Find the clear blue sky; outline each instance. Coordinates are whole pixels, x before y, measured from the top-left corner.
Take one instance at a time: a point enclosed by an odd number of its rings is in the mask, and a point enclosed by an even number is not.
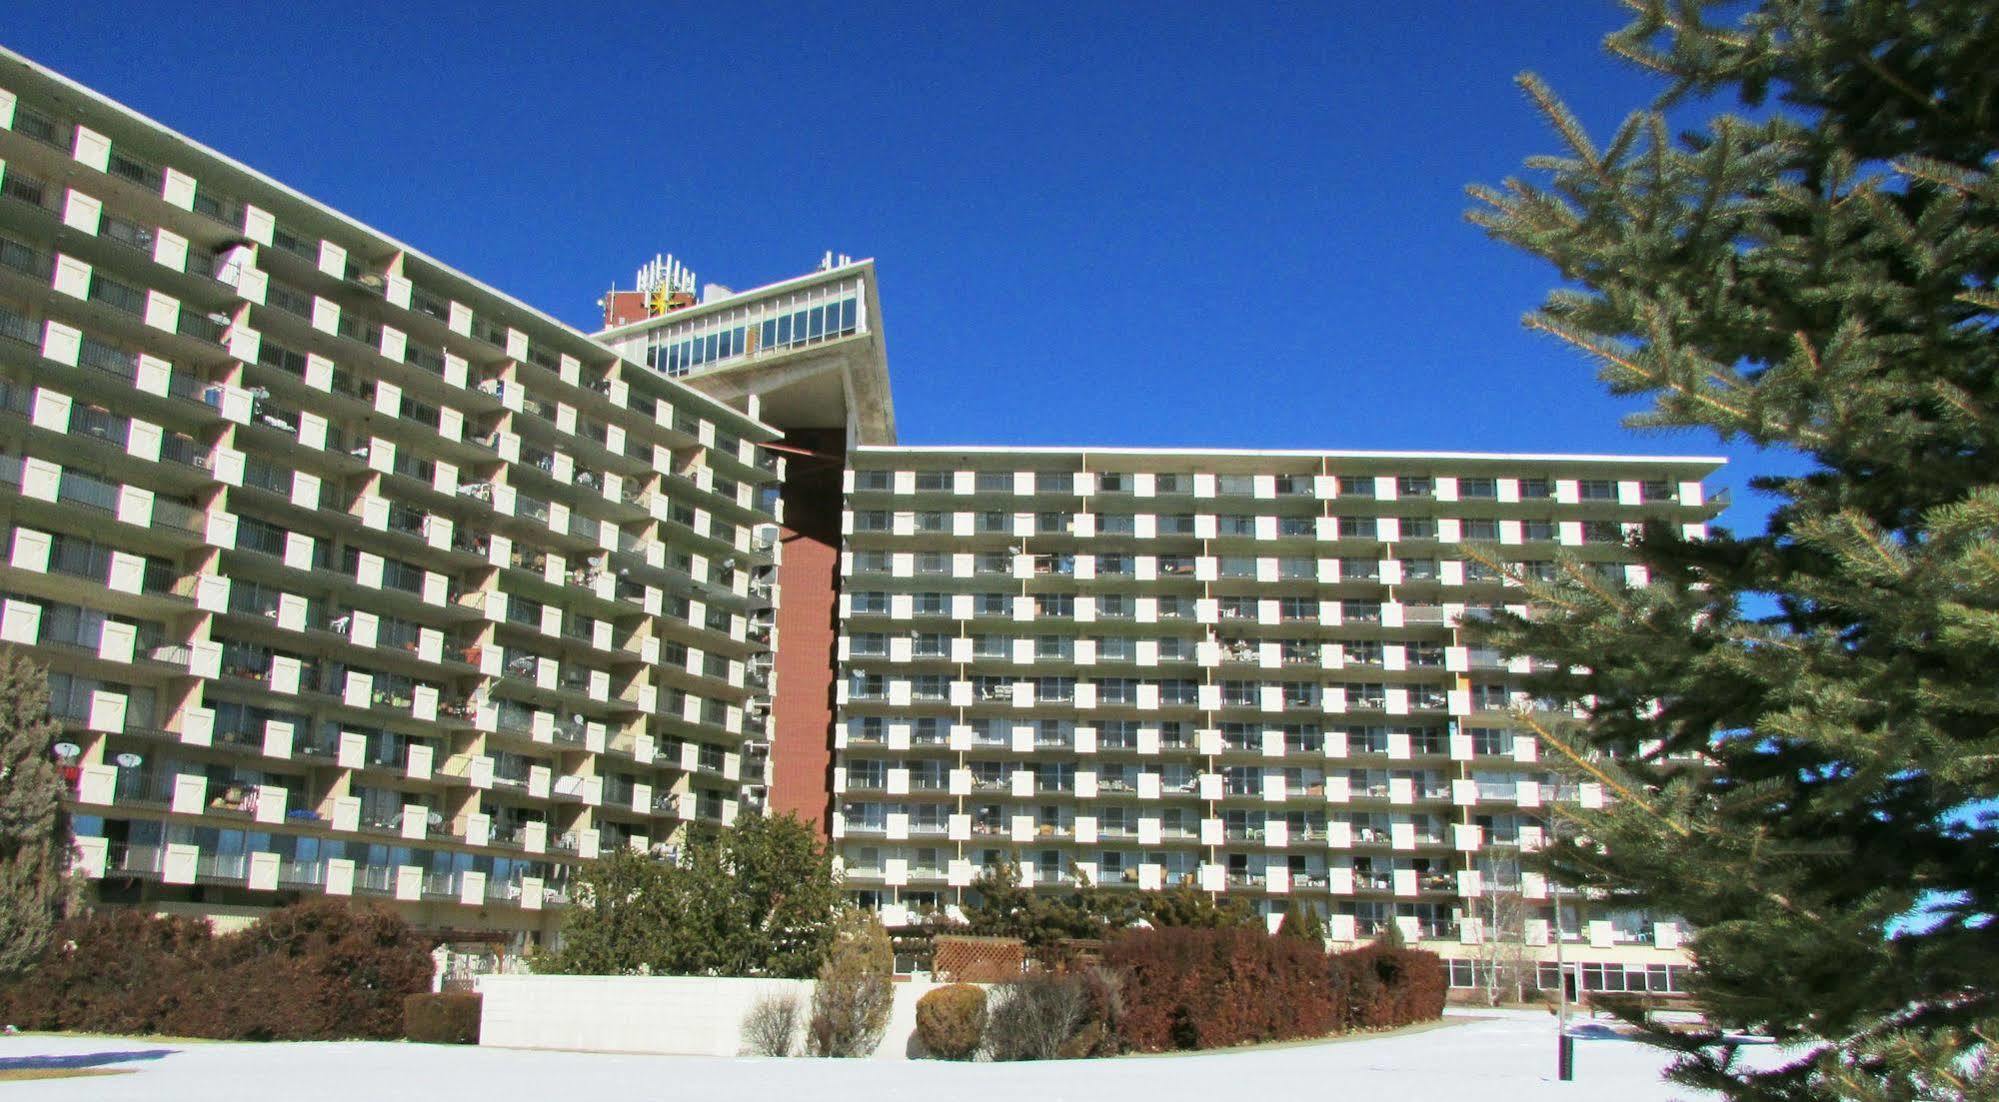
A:
[[[741,288],[809,271],[825,249],[876,257],[903,442],[1727,453],[1739,503],[1725,522],[1759,530],[1767,503],[1744,500],[1745,477],[1792,461],[1690,435],[1631,435],[1581,358],[1518,325],[1556,278],[1548,267],[1490,241],[1462,220],[1467,181],[1497,181],[1555,141],[1510,82],[1521,69],[1540,71],[1599,132],[1651,95],[1651,82],[1601,53],[1599,38],[1621,22],[1608,0],[1227,5],[679,4],[179,3],[13,0],[0,22],[4,43],[574,324],[594,329],[596,297],[658,251],[673,251],[709,280]]]

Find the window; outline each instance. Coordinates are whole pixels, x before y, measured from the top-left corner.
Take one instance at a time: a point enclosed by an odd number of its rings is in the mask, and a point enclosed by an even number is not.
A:
[[[874,550],[853,552],[853,573],[885,573],[891,569],[890,555],[887,551]]]
[[[1552,483],[1546,478],[1519,479],[1519,498],[1523,501],[1549,498],[1554,496]]]
[[[1099,704],[1136,704],[1138,680],[1130,678],[1105,678],[1097,683]]]
[[[1579,499],[1586,501],[1613,501],[1618,499],[1617,484],[1613,480],[1591,479],[1579,482]]]
[[[855,471],[855,491],[888,491],[891,487],[892,473],[888,471],[875,470]]]
[[[1337,536],[1342,539],[1366,539],[1371,540],[1377,538],[1378,533],[1375,519],[1371,517],[1362,517],[1342,516],[1337,520]]]
[[[1254,491],[1254,477],[1246,474],[1224,474],[1217,476],[1218,493],[1225,495],[1251,495]]]
[[[932,471],[916,472],[914,479],[914,487],[916,491],[947,491],[951,489],[953,477],[952,472]]]
[[[857,532],[866,532],[887,531],[890,526],[890,514],[884,510],[858,510],[853,513],[853,530]]]
[[[1427,476],[1402,476],[1397,479],[1397,495],[1401,498],[1426,498],[1434,495],[1434,480]]]
[[[1458,497],[1462,500],[1491,500],[1497,498],[1497,489],[1496,480],[1492,478],[1479,477],[1458,479]]]
[[[1343,475],[1338,477],[1338,491],[1340,497],[1363,498],[1375,498],[1375,479],[1371,476],[1351,476]]]
[[[1596,544],[1614,544],[1623,542],[1624,534],[1620,524],[1613,521],[1585,521],[1582,525],[1582,535],[1585,543]]]
[[[856,633],[849,638],[849,654],[856,657],[873,656],[885,656],[887,652],[887,636],[880,633]]]
[[[1490,541],[1499,539],[1499,528],[1498,521],[1494,519],[1474,518],[1461,521],[1461,534],[1464,539]]]
[[[1011,493],[1014,488],[1014,475],[1010,472],[978,472],[975,477],[975,490],[980,493]]]
[[[1476,754],[1489,754],[1489,756],[1513,756],[1513,732],[1499,728],[1467,728],[1467,733],[1471,738],[1471,753]]]

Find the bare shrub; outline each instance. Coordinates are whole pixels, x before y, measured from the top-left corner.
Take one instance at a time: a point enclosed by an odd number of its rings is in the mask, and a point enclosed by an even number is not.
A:
[[[1054,1059],[1060,1057],[1069,1041],[1081,1032],[1088,1018],[1090,1000],[1081,977],[1075,974],[1033,974],[994,987],[985,1035],[984,1048],[992,1060],[1001,1061]]]
[[[794,1052],[802,1021],[802,1009],[797,996],[768,993],[758,999],[743,1020],[741,1034],[743,1044],[752,1053],[765,1056],[788,1057]]]

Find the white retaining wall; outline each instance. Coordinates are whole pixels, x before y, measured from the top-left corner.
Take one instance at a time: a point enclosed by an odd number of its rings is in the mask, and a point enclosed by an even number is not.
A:
[[[795,996],[799,1001],[801,1026],[808,1015],[813,981],[742,978],[685,977],[484,975],[475,981],[483,999],[480,1044],[489,1046],[655,1054],[730,1056],[746,1054],[741,1035],[742,1020],[764,994]],[[938,985],[925,980],[894,983],[894,1003],[884,1040],[873,1059],[906,1059],[912,1054],[916,1001]]]

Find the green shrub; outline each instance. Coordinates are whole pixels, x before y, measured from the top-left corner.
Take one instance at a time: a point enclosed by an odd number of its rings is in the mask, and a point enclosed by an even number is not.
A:
[[[440,1044],[478,1044],[480,1035],[482,996],[474,992],[415,993],[406,997],[403,1004],[405,1038],[411,1042]]]
[[[960,1060],[970,1059],[976,1054],[983,1040],[987,1019],[986,992],[971,984],[954,984],[928,992],[918,1003],[916,1010],[916,1026],[918,1037],[926,1052],[943,1059]]]

